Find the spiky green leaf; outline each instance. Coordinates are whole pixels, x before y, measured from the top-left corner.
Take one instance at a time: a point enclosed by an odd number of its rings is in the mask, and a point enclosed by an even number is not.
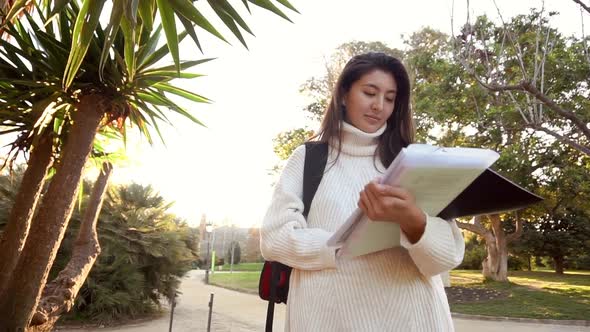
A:
[[[279,16],[292,23],[292,22],[288,16],[287,16],[277,7],[269,0],[248,0],[249,2],[254,4],[260,7],[268,10]]]
[[[113,5],[109,22],[105,31],[106,32],[106,36],[102,50],[99,67],[99,74],[102,81],[103,78],[103,73],[105,64],[116,35],[121,24],[122,16],[123,18],[124,5],[123,0],[113,0]]]
[[[98,23],[105,0],[84,0],[83,6],[78,14],[73,33],[72,47],[64,75],[63,86],[66,90],[70,86],[84,58],[89,47],[95,30]]]
[[[179,16],[179,19],[183,25],[185,29],[185,30],[191,37],[201,52],[202,54],[203,52],[198,37],[195,30],[192,22],[183,16]]]
[[[156,88],[166,92],[171,93],[196,102],[206,103],[210,103],[212,101],[207,98],[191,92],[171,85],[167,83],[157,83],[153,85]]]
[[[181,15],[185,17],[193,22],[200,27],[222,40],[227,42],[225,39],[213,26],[197,9],[190,1],[182,0],[169,0],[169,5],[173,8],[177,15]]]
[[[165,32],[167,41],[168,48],[176,66],[177,72],[181,71],[180,70],[179,63],[180,63],[178,45],[179,43],[174,15],[174,10],[171,5],[171,2],[164,0],[156,0],[160,14],[161,19],[163,28]],[[192,7],[192,3],[190,6]]]
[[[153,31],[153,22],[155,11],[155,7],[156,3],[155,0],[140,0],[138,8],[139,14],[143,22],[144,26],[147,31]]]

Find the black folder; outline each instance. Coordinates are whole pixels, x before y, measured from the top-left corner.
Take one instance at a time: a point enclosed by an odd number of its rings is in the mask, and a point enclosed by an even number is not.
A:
[[[442,211],[438,215],[439,218],[448,219],[472,216],[507,212],[523,208],[539,202],[543,200],[543,198],[525,189],[494,171],[488,168],[478,177],[462,192]]]

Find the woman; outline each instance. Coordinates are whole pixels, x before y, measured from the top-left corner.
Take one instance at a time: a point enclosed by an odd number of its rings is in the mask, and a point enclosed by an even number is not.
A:
[[[261,229],[261,250],[265,259],[280,262],[292,267],[287,308],[286,331],[454,331],[444,287],[439,274],[457,266],[463,258],[464,244],[461,233],[455,223],[427,215],[418,208],[412,195],[402,188],[378,184],[376,180],[385,170],[401,149],[413,142],[413,120],[409,104],[410,96],[410,84],[406,70],[399,60],[381,53],[369,53],[353,57],[345,66],[336,84],[330,105],[325,113],[317,138],[329,144],[329,157],[327,167],[311,206],[307,220],[303,216],[302,188],[305,151],[303,146],[296,149],[288,161],[275,188],[272,200]],[[327,246],[326,242],[358,205],[371,220],[387,221],[399,224],[401,231],[401,246],[358,257],[339,256],[336,248]]]

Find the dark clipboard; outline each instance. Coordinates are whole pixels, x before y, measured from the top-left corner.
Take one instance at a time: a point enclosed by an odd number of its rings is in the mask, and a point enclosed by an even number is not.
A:
[[[507,179],[491,169],[488,168],[465,189],[444,209],[437,216],[444,219],[449,219],[472,216],[507,212],[520,209],[542,201],[543,198],[527,190],[515,183]]]

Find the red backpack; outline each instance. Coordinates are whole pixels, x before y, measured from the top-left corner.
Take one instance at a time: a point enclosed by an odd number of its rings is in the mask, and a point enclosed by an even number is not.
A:
[[[265,260],[259,282],[259,296],[264,300],[269,301],[267,312],[266,327],[267,332],[272,331],[274,308],[274,303],[287,303],[290,273],[292,268],[278,262],[266,261]],[[328,153],[328,144],[323,142],[305,142],[306,151],[304,164],[303,187],[303,199],[304,207],[303,216],[307,218],[312,201],[323,175],[327,161]]]

